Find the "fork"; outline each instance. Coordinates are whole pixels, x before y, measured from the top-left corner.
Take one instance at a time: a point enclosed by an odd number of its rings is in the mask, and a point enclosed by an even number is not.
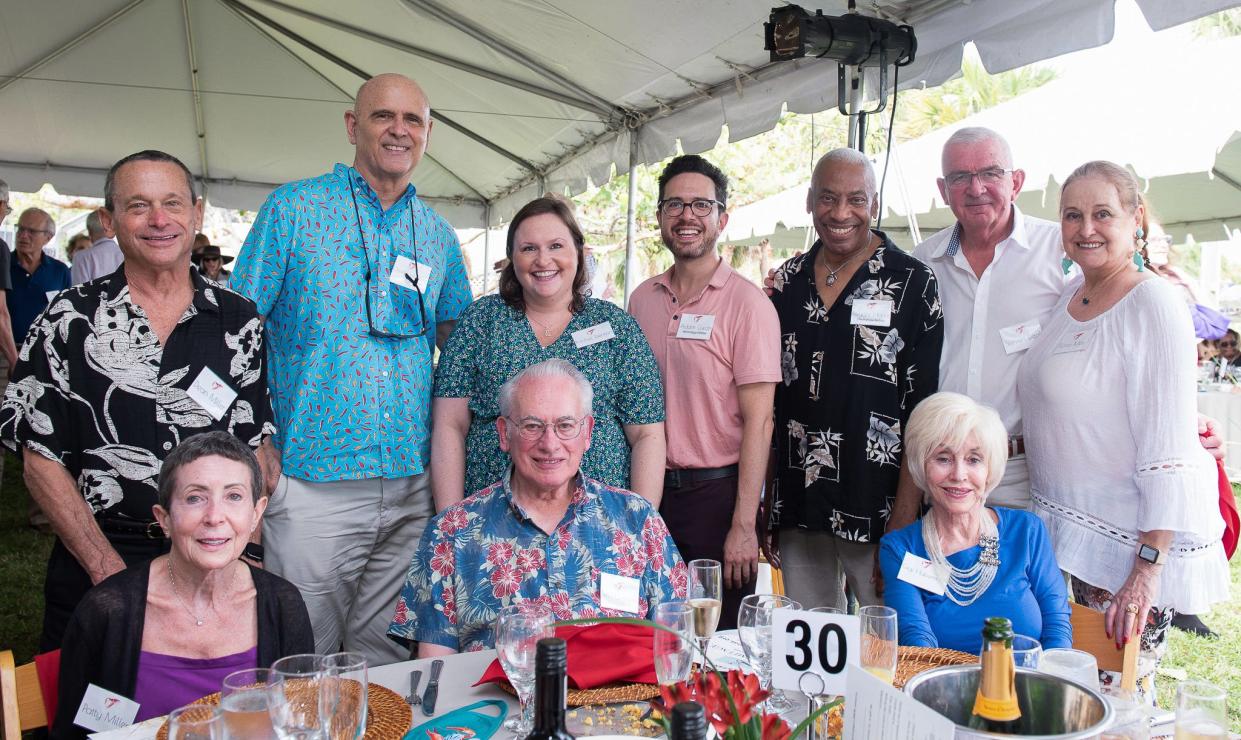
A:
[[[411,706],[417,706],[421,705],[422,700],[417,690],[421,679],[422,672],[419,670],[413,670],[410,674],[410,692],[405,701]]]

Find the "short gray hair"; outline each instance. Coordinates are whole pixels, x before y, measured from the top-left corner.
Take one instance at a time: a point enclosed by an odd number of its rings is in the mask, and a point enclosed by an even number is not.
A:
[[[180,469],[199,459],[210,456],[217,456],[247,465],[250,473],[252,500],[256,503],[263,494],[263,475],[254,452],[248,445],[229,433],[222,431],[212,431],[187,437],[165,457],[158,479],[158,503],[166,511],[171,511],[171,501],[177,485],[177,475]]]
[[[925,468],[926,460],[942,445],[954,450],[960,450],[971,433],[976,437],[988,466],[986,489],[988,494],[998,485],[1004,474],[1008,457],[1007,431],[997,412],[989,406],[983,405],[964,395],[950,392],[938,392],[926,398],[915,407],[907,423],[904,440],[906,460],[911,477],[920,490],[927,491]]]
[[[19,220],[27,214],[34,213],[43,216],[45,223],[45,229],[51,232],[51,236],[55,235],[57,228],[55,221],[50,214],[42,209],[35,207],[28,207],[19,216]]]
[[[1003,136],[990,128],[975,126],[961,128],[952,134],[945,142],[941,156],[941,168],[944,174],[948,174],[946,163],[944,159],[949,148],[955,146],[964,146],[984,142],[990,142],[998,146],[1005,161],[1000,163],[1010,168],[1014,165],[1010,146]]]
[[[99,209],[95,209],[89,213],[85,221],[85,225],[88,233],[92,241],[96,240],[96,235],[102,235],[106,233],[102,221],[100,214]]]
[[[511,415],[518,387],[525,379],[542,378],[563,378],[572,382],[577,388],[579,397],[581,413],[588,415],[593,411],[593,389],[589,381],[574,365],[563,359],[553,358],[525,368],[504,383],[499,390],[498,403],[501,415],[507,417]]]
[[[6,201],[9,199],[10,191],[8,183],[2,179],[0,179],[0,200]]]
[[[841,147],[828,152],[819,159],[815,166],[811,186],[812,190],[821,169],[833,164],[862,167],[865,177],[865,186],[869,195],[874,199],[878,192],[877,181],[872,163],[864,153],[856,149],[845,147]]]

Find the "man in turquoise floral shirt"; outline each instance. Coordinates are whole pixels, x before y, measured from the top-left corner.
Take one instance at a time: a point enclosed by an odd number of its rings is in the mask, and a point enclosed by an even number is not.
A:
[[[504,479],[441,512],[430,523],[413,558],[388,634],[401,642],[417,641],[419,657],[494,648],[493,623],[500,609],[512,603],[530,601],[547,605],[558,619],[594,616],[650,616],[659,602],[686,597],[688,572],[658,512],[637,494],[600,483],[581,474],[579,468],[593,429],[591,384],[576,368],[562,359],[550,359],[519,372],[500,389],[498,428],[501,445],[514,461]]]
[[[433,349],[472,300],[458,241],[450,225],[418,197],[410,179],[424,152],[432,126],[428,99],[414,80],[387,73],[365,82],[345,118],[346,133],[356,152],[352,167],[338,164],[331,173],[276,188],[258,214],[231,279],[231,287],[256,302],[269,336],[270,387],[284,472],[274,490],[262,527],[268,568],[297,585],[307,604],[320,654],[345,650],[363,653],[374,666],[399,660],[404,652],[385,637],[391,606],[400,588],[409,544],[417,540],[433,510],[429,487],[429,419]]]

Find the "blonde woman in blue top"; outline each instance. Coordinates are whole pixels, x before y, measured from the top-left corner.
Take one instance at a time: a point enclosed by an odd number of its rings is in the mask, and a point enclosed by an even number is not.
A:
[[[898,611],[899,641],[902,645],[944,647],[977,654],[981,646],[980,627],[987,616],[1002,616],[1011,618],[1015,632],[1037,638],[1045,648],[1072,647],[1067,591],[1044,525],[1038,517],[1021,510],[984,507],[986,497],[1002,479],[1007,460],[1007,431],[996,411],[960,394],[941,392],[924,399],[911,414],[905,436],[905,454],[911,476],[932,504],[922,519],[882,537],[880,555],[885,585],[884,602]],[[929,577],[910,576],[910,571],[930,560]]]
[[[582,472],[590,478],[640,494],[657,508],[662,490],[665,455],[663,390],[655,358],[636,320],[615,305],[583,295],[587,279],[584,256],[584,238],[568,203],[556,196],[543,196],[525,205],[515,215],[508,229],[507,250],[509,262],[500,276],[499,294],[482,297],[465,311],[444,348],[436,371],[432,415],[432,486],[437,512],[503,478],[510,459],[500,448],[496,425],[499,388],[522,369],[554,357],[571,362],[593,384],[596,424],[590,447],[581,461]]]

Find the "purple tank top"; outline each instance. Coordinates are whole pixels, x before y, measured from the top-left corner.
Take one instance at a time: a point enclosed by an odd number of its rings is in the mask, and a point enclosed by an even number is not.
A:
[[[224,677],[233,672],[257,667],[257,645],[240,653],[220,657],[203,659],[179,657],[144,651],[140,653],[134,699],[140,706],[134,722],[165,715],[204,696],[220,691]]]

